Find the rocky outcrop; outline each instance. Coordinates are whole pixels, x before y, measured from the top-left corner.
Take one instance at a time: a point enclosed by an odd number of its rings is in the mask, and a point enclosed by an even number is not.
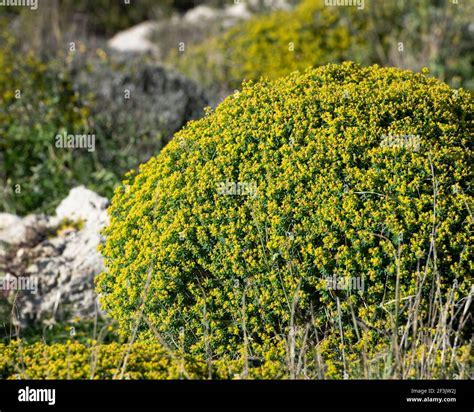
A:
[[[24,326],[70,320],[77,317],[82,319],[94,317],[98,311],[97,299],[94,289],[94,277],[104,269],[103,260],[97,249],[102,240],[100,231],[107,223],[106,207],[108,203],[106,199],[81,186],[73,189],[57,208],[55,216],[31,215],[22,218],[6,214],[0,214],[0,279],[2,283],[0,291],[12,307],[11,317],[1,321]]]

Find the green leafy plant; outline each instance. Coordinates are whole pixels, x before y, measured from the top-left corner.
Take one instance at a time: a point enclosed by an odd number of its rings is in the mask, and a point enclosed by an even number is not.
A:
[[[7,32],[3,32],[3,46],[0,52],[0,136],[0,153],[2,165],[0,179],[2,193],[0,195],[0,210],[22,214],[36,210],[51,211],[70,188],[71,184],[90,183],[97,166],[93,155],[59,149],[55,145],[57,135],[64,132],[85,134],[92,133],[89,126],[89,103],[80,100],[78,94],[74,91],[67,73],[60,73],[48,67],[36,58],[31,52],[18,59],[14,41]]]

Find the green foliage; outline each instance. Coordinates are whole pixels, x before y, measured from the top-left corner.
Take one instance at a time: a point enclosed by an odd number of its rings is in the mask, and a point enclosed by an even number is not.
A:
[[[94,320],[74,318],[66,322],[56,322],[45,325],[37,322],[21,329],[16,329],[15,325],[10,324],[12,308],[9,307],[8,315],[2,318],[2,343],[8,344],[12,339],[20,337],[24,345],[42,342],[49,345],[58,343],[65,344],[73,338],[76,343],[89,344],[91,340],[95,340],[101,344],[105,344],[113,342],[119,343],[123,343],[113,325],[109,320],[100,318]]]
[[[0,180],[2,192],[0,196],[0,210],[22,214],[36,210],[51,211],[69,190],[71,185],[80,183],[97,188],[103,193],[105,187],[109,192],[114,185],[108,176],[101,176],[97,179],[97,165],[93,156],[88,152],[72,151],[55,147],[55,136],[64,132],[84,134],[94,133],[90,130],[88,121],[90,106],[87,102],[80,101],[78,94],[73,90],[71,82],[66,72],[60,73],[46,66],[31,53],[18,57],[14,42],[7,33],[3,33],[2,38],[4,42],[0,54],[0,143],[0,153],[2,165]]]
[[[158,155],[128,174],[112,200],[106,245],[102,248],[107,270],[97,278],[103,308],[120,323],[121,332],[128,336],[138,324],[138,339],[182,344],[183,351],[202,359],[241,359],[263,363],[286,361],[290,376],[295,376],[299,354],[305,354],[305,368],[318,370],[329,378],[367,368],[367,359],[383,361],[381,377],[392,363],[420,377],[418,366],[427,362],[419,348],[439,347],[438,335],[445,332],[448,343],[455,337],[445,323],[459,325],[458,343],[466,339],[459,316],[470,289],[469,278],[474,263],[468,253],[472,220],[470,212],[472,97],[463,90],[456,91],[422,73],[345,63],[296,73],[274,82],[249,83],[202,119],[188,124]],[[331,290],[326,279],[335,276],[341,281],[362,277],[364,290]],[[419,148],[402,144],[386,144],[383,135],[419,135]],[[221,182],[232,182],[250,190],[249,195],[224,195]],[[433,370],[452,373],[450,357],[440,357],[434,349]],[[414,351],[405,364],[399,359],[401,349]]]

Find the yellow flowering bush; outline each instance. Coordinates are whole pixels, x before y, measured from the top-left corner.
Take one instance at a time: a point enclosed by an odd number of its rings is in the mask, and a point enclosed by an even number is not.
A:
[[[468,340],[461,315],[470,289],[469,276],[474,263],[469,253],[472,197],[469,190],[472,159],[470,149],[473,103],[470,94],[418,73],[392,68],[364,67],[348,62],[339,65],[331,64],[273,81],[250,82],[199,121],[189,122],[158,155],[127,175],[121,186],[117,188],[109,210],[110,224],[105,230],[106,242],[102,249],[107,269],[96,280],[102,306],[118,322],[123,335],[137,334],[139,341],[163,341],[201,360],[239,360],[246,367],[277,364],[283,360],[289,377],[312,365],[331,377],[339,377],[355,368],[363,369],[366,358],[385,350],[401,365],[400,352],[432,339],[436,351],[440,332],[453,339],[446,325],[458,325],[456,343]],[[335,278],[346,287],[333,287]],[[449,355],[439,358],[448,363]]]
[[[219,379],[239,379],[243,377],[242,373],[243,363],[239,361],[217,361],[212,364],[209,372],[209,365],[204,362],[198,362],[184,355],[166,350],[160,344],[138,342],[131,344],[110,343],[106,344],[98,344],[92,340],[86,343],[72,342],[47,344],[40,342],[30,344],[17,340],[6,344],[0,342],[0,379],[107,379],[204,379],[208,378]],[[252,367],[245,377],[256,378],[274,377],[278,375],[277,370],[282,371],[281,365],[272,365],[273,369],[266,365],[262,367]]]
[[[24,344],[20,341],[13,341],[8,345],[0,344],[0,379],[165,379],[194,378],[202,375],[203,366],[191,362],[179,361],[164,350],[162,346],[155,344],[134,343],[133,345],[115,343],[94,345],[88,345],[76,342],[58,343],[47,345],[41,342],[30,344]]]
[[[210,379],[286,379],[290,377],[282,359],[270,361],[267,359],[263,364],[246,366],[245,361],[224,359],[215,360],[209,363],[195,360],[190,357],[164,350],[161,345],[154,343],[144,343],[122,344],[116,343],[100,344],[90,341],[86,344],[78,342],[55,343],[47,345],[42,342],[27,344],[22,341],[12,341],[8,344],[0,343],[0,379],[31,379],[36,380],[55,379]],[[387,365],[387,357],[384,352],[379,352],[372,362],[369,378],[384,378],[383,370]],[[408,378],[415,378],[419,375],[416,368],[423,363],[419,361],[430,348],[421,346],[416,348],[417,364],[412,366],[409,370]],[[337,367],[331,359],[327,358],[324,362],[324,378],[339,378]],[[456,361],[469,365],[470,351],[469,346],[465,345],[455,352]],[[441,378],[447,375],[440,360],[436,358],[432,378]],[[357,364],[357,358],[352,354],[356,366],[351,365],[351,377],[360,378],[364,376]]]

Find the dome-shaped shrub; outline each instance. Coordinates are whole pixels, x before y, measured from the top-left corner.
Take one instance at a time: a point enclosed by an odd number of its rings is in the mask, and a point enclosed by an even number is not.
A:
[[[404,347],[417,350],[434,335],[434,352],[440,343],[437,325],[463,326],[458,308],[469,291],[468,275],[473,263],[468,253],[470,224],[470,134],[472,103],[469,93],[453,90],[439,81],[407,71],[346,63],[326,66],[271,82],[249,83],[201,120],[188,123],[159,155],[140,167],[139,173],[131,171],[113,198],[103,252],[107,268],[97,281],[103,307],[119,321],[123,332],[144,339],[155,339],[203,358],[242,358],[246,365],[282,358],[291,374],[324,360],[325,377],[364,366],[370,353],[386,349],[396,358]]]

